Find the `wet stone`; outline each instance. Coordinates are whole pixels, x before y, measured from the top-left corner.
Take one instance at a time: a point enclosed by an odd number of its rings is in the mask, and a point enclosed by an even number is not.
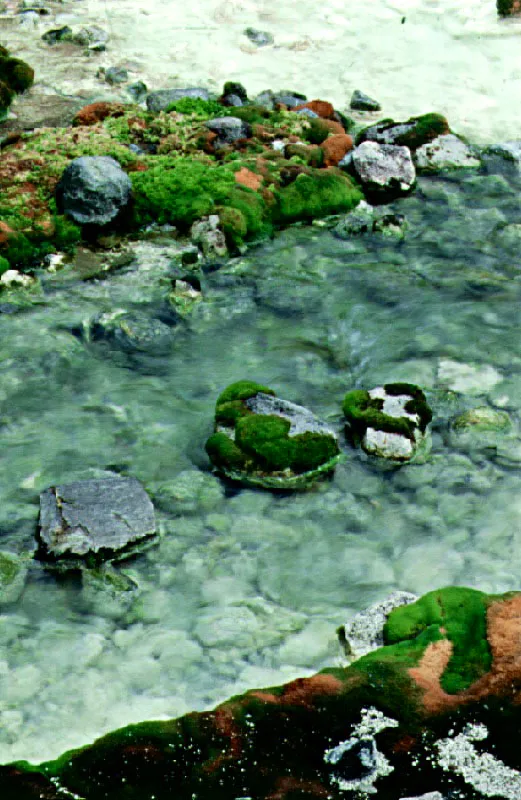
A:
[[[149,541],[156,531],[154,508],[147,494],[136,479],[116,477],[98,480],[83,481],[50,487],[40,494],[40,529],[39,534],[42,547],[42,556],[47,560],[55,560],[63,558],[83,558],[93,554],[102,560],[119,557],[135,550],[135,546]]]
[[[415,152],[415,159],[416,168],[424,172],[432,172],[444,169],[477,168],[481,166],[481,161],[477,154],[476,149],[468,145],[455,134],[447,134],[437,137],[432,141],[421,146]]]
[[[142,352],[157,355],[167,353],[171,348],[173,333],[171,328],[166,324],[139,311],[128,312],[121,309],[96,315],[84,325],[84,334],[87,341],[105,343],[116,347],[123,352],[130,353]]]

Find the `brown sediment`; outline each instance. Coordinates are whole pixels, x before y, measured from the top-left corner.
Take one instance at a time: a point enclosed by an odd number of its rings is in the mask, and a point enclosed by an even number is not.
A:
[[[340,694],[344,688],[344,684],[337,678],[332,675],[323,673],[319,673],[308,678],[296,679],[285,686],[280,698],[280,702],[286,704],[295,705],[312,706],[314,701],[317,697],[321,697]]]
[[[505,600],[498,600],[490,605],[487,612],[487,636],[492,655],[491,669],[464,691],[454,694],[445,693],[441,685],[441,680],[452,653],[452,643],[446,639],[429,644],[417,666],[407,671],[419,688],[424,690],[422,701],[425,711],[430,714],[438,714],[464,704],[478,701],[487,696],[509,697],[515,704],[521,703],[521,594],[517,594]]]

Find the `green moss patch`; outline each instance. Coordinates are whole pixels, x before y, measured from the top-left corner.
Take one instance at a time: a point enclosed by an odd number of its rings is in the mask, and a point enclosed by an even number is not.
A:
[[[226,426],[235,426],[236,421],[241,417],[252,413],[246,405],[244,401],[250,399],[260,392],[275,396],[275,392],[270,388],[254,382],[246,380],[241,380],[229,385],[220,395],[217,399],[215,417],[216,424]]]
[[[290,185],[278,190],[275,194],[277,199],[276,220],[280,223],[285,224],[300,220],[309,220],[318,217],[350,211],[364,198],[362,192],[350,178],[339,171],[329,170],[309,170],[309,172],[300,174]]]
[[[426,594],[415,603],[395,609],[390,614],[384,630],[384,640],[387,645],[401,643],[402,648],[408,643],[418,640],[427,633],[434,638],[448,638],[453,646],[453,653],[441,681],[442,689],[451,694],[466,690],[477,680],[490,670],[492,658],[487,638],[486,613],[491,600],[490,596],[476,590],[456,587],[449,587]]]

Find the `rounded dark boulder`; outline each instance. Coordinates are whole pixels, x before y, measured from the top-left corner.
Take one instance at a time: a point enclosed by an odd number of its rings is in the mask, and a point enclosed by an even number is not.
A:
[[[56,200],[61,211],[80,224],[104,225],[114,220],[128,204],[131,198],[131,181],[127,175],[116,160],[107,156],[83,156],[73,160],[64,171],[56,189]]]

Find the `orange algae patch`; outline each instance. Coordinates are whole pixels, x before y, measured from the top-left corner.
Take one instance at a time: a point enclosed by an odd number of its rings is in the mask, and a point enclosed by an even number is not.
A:
[[[254,190],[258,190],[262,183],[262,177],[255,173],[245,167],[243,167],[235,173],[235,178],[236,182],[249,188]]]

